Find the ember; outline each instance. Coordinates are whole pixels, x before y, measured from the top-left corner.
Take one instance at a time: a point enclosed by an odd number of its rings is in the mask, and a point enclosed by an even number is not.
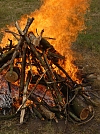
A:
[[[8,40],[10,42],[8,46],[4,45],[4,46],[0,48],[0,55],[1,53],[0,62],[0,73],[1,71],[0,79],[1,83],[0,94],[0,105],[1,111],[4,109],[10,109],[15,112],[12,116],[10,113],[9,117],[13,117],[20,113],[20,123],[23,123],[25,114],[28,110],[32,116],[34,115],[38,117],[42,120],[47,119],[54,120],[58,123],[58,119],[64,119],[68,121],[70,118],[79,124],[83,124],[91,120],[94,116],[94,108],[93,108],[96,104],[92,99],[89,93],[84,89],[88,89],[81,84],[82,80],[78,79],[76,73],[78,70],[76,66],[72,63],[73,59],[71,50],[69,50],[71,43],[75,41],[76,38],[79,31],[83,30],[84,24],[84,18],[82,15],[82,19],[78,19],[82,14],[84,15],[88,6],[87,1],[81,0],[78,2],[79,6],[76,6],[78,1],[70,2],[66,5],[65,1],[60,0],[58,4],[55,3],[55,1],[52,1],[55,5],[56,8],[54,9],[50,9],[49,16],[48,15],[48,11],[45,9],[49,6],[50,2],[46,0],[44,5],[40,8],[40,15],[37,15],[38,11],[31,15],[27,18],[27,22],[22,18],[21,22],[16,22],[15,25],[17,32],[13,27],[9,27],[9,31],[7,28],[6,32],[12,34]],[[55,9],[61,7],[62,6],[57,6],[62,3],[64,9],[58,10]],[[61,17],[59,19],[54,14],[55,10],[57,11],[57,15]],[[21,23],[24,27],[25,25],[24,31],[20,28]],[[55,38],[46,37],[45,32],[49,35]],[[54,19],[56,23],[59,22],[56,26],[53,21]],[[2,42],[6,40],[4,36]],[[56,38],[57,38],[57,43],[54,42]],[[67,13],[63,12],[65,10],[67,9]],[[47,11],[45,16],[43,12]],[[34,20],[33,16],[38,18]],[[46,28],[46,22],[49,25]],[[0,118],[6,118],[6,115]],[[41,17],[45,18],[40,21]],[[36,25],[39,29],[35,29]],[[71,7],[71,13],[69,12]],[[52,13],[54,16],[52,19]],[[34,35],[36,31],[37,35]],[[3,89],[4,93],[1,93]],[[67,20],[65,19],[67,16]],[[44,28],[46,30],[40,28]]]

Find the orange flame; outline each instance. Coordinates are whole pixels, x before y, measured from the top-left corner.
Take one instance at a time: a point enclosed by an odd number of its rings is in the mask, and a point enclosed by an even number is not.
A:
[[[73,54],[70,47],[71,47],[72,42],[75,42],[79,32],[86,28],[84,24],[84,15],[85,15],[89,5],[89,0],[48,0],[44,0],[43,3],[43,4],[39,10],[37,10],[29,15],[23,16],[22,17],[19,21],[19,23],[22,29],[23,29],[26,23],[28,17],[34,17],[35,19],[31,26],[29,30],[34,32],[35,34],[36,32],[36,27],[38,31],[39,34],[43,28],[44,29],[44,33],[43,36],[46,37],[53,37],[57,39],[55,40],[49,40],[51,44],[55,47],[56,50],[66,57],[66,61],[65,62],[64,67],[68,73],[69,73],[72,78],[73,79],[74,79],[74,75],[77,70],[77,69],[72,63],[72,62],[74,59]],[[13,39],[13,43],[16,43],[16,41],[12,35],[10,34],[5,33],[5,34],[1,42],[2,47],[3,46],[7,44],[9,37],[12,41]],[[8,29],[15,32],[17,31],[16,28],[12,26],[8,26]]]

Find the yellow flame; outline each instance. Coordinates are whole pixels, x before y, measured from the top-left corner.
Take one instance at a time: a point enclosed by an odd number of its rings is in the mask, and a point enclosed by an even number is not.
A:
[[[44,29],[44,33],[43,36],[46,37],[53,37],[57,39],[55,40],[49,40],[51,44],[55,47],[56,50],[66,57],[66,60],[64,66],[66,70],[71,76],[74,80],[74,76],[71,74],[75,74],[75,73],[77,69],[72,63],[72,62],[74,59],[73,55],[72,57],[72,52],[70,48],[73,41],[74,42],[75,42],[79,32],[85,29],[84,20],[84,16],[89,6],[89,0],[49,0],[44,0],[43,3],[43,4],[40,9],[33,12],[29,15],[23,16],[22,17],[19,21],[19,23],[22,29],[23,29],[26,23],[27,19],[27,17],[34,17],[35,19],[30,28],[29,31],[33,31],[36,35],[36,27],[38,31],[39,34],[43,28]],[[11,36],[11,34],[6,33],[3,38],[1,44],[3,46],[7,44],[9,38],[13,40],[13,43],[15,43],[15,40],[13,36]],[[16,28],[12,26],[8,26],[9,30],[16,32]]]

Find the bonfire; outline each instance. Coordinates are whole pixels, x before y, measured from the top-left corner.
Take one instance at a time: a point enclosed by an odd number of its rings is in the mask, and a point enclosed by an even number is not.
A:
[[[25,116],[29,113],[33,118],[36,117],[40,118],[42,120],[48,119],[49,120],[54,120],[57,124],[60,118],[66,121],[72,120],[80,125],[86,123],[91,120],[94,116],[94,106],[98,106],[93,100],[89,91],[92,87],[83,84],[83,79],[79,73],[78,75],[78,67],[71,63],[73,58],[71,50],[69,50],[71,42],[74,42],[77,36],[79,30],[82,30],[83,22],[83,18],[80,22],[76,19],[79,17],[79,14],[76,16],[74,12],[72,23],[70,20],[69,23],[73,24],[69,29],[69,34],[66,32],[65,27],[66,23],[68,26],[68,21],[64,23],[62,17],[59,19],[59,25],[55,26],[51,29],[52,26],[49,25],[54,22],[50,20],[50,24],[48,20],[41,23],[40,18],[41,14],[37,18],[38,25],[40,22],[40,27],[44,25],[48,22],[50,29],[45,29],[51,34],[45,37],[45,30],[40,28],[35,29],[34,24],[34,17],[28,17],[26,24],[22,25],[24,26],[23,31],[19,24],[26,22],[22,19],[21,23],[16,21],[15,28],[10,27],[4,31],[7,33],[13,34],[7,40],[7,45],[0,46],[0,79],[1,83],[0,88],[0,119],[6,119],[10,118],[15,117],[19,114],[20,120],[21,125],[24,121]],[[87,7],[87,6],[84,3],[82,7],[81,13],[85,14]],[[40,11],[41,12],[45,10],[47,2],[42,7]],[[63,15],[69,17],[73,17],[68,14],[69,12]],[[79,23],[75,28],[74,22]],[[56,42],[56,41],[56,37],[58,41],[57,41],[56,45],[52,43]],[[66,45],[66,38],[69,39]],[[49,12],[50,17],[53,14]],[[54,28],[57,32],[53,32]],[[69,35],[74,30],[73,34]],[[38,14],[35,12],[34,16]],[[4,36],[3,40],[6,40]],[[50,37],[52,35],[55,37]],[[84,5],[86,6],[84,9]],[[16,27],[17,31],[15,29]]]

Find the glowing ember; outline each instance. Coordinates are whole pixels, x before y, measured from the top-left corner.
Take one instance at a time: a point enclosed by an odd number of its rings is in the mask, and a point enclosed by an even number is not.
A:
[[[73,54],[70,48],[72,42],[76,42],[75,41],[79,32],[85,29],[84,20],[84,16],[86,13],[87,9],[89,5],[89,0],[58,0],[44,0],[44,2],[40,9],[41,10],[37,10],[29,15],[30,16],[23,16],[19,21],[22,30],[26,23],[27,17],[34,17],[35,19],[34,23],[31,26],[29,30],[29,31],[33,31],[36,35],[36,28],[38,32],[40,35],[41,30],[44,29],[44,33],[43,36],[46,37],[52,37],[57,39],[55,40],[49,40],[51,44],[53,44],[56,50],[66,57],[66,59],[64,63],[64,68],[69,74],[72,78],[74,80],[76,80],[76,78],[74,78],[76,71],[77,73],[77,69],[72,63],[72,61],[75,60],[73,56]],[[1,46],[6,46],[4,45],[8,44],[8,38],[10,38],[16,45],[16,41],[12,35],[10,34],[5,33],[1,43]],[[17,31],[15,27],[11,26],[8,26],[8,29],[12,31]]]

